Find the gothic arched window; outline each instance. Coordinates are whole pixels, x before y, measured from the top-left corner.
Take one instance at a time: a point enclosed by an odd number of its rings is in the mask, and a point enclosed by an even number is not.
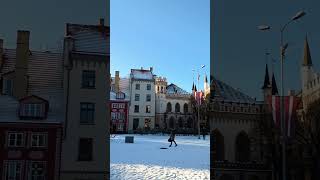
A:
[[[180,104],[178,103],[176,103],[175,108],[175,112],[180,112]]]
[[[184,113],[188,113],[188,104],[186,102],[184,105]]]
[[[167,105],[167,110],[166,111],[168,112],[172,112],[172,106],[170,102],[168,102]]]

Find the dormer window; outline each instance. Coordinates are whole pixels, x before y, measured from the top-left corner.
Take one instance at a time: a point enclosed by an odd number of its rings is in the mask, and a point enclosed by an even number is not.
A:
[[[20,100],[20,109],[19,114],[21,119],[45,119],[47,114],[48,107],[48,103],[44,99],[34,96],[30,96]]]
[[[116,99],[125,99],[125,93],[120,92],[116,94]]]

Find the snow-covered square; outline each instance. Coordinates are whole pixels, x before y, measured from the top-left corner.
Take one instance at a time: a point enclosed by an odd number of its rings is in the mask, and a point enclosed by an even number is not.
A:
[[[110,139],[111,159],[111,171],[110,176],[112,180],[141,180],[145,179],[150,180],[163,180],[167,179],[188,180],[205,180],[210,178],[210,164],[209,160],[210,140],[208,136],[206,136],[206,140],[200,139],[196,136],[176,136],[177,147],[175,147],[173,142],[172,147],[169,147],[170,143],[168,141],[169,135],[135,135],[117,135]],[[134,136],[134,144],[125,143],[125,136]],[[166,149],[160,149],[162,148],[168,148]]]

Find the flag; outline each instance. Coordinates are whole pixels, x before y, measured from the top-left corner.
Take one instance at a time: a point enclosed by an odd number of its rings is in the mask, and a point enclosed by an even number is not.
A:
[[[298,103],[300,102],[300,98],[293,96],[284,96],[284,114],[285,130],[284,130],[287,135],[287,136],[291,136],[292,132],[293,124],[293,120],[296,114],[297,106],[298,108]],[[280,123],[281,117],[281,113],[280,109],[281,101],[281,96],[277,96],[273,95],[274,96],[269,96],[268,101],[269,106],[272,113],[273,120],[276,128],[280,128],[281,122]]]
[[[201,105],[203,100],[204,93],[201,91],[199,92],[194,92],[194,96],[196,101],[198,105]]]

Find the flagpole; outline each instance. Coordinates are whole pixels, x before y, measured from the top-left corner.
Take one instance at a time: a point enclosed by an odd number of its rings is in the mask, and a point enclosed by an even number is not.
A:
[[[200,139],[200,100],[201,102],[200,98],[202,97],[199,97],[199,98],[198,102],[199,100],[198,105],[198,139]],[[199,78],[200,74],[199,76],[199,69],[198,72],[198,90],[200,86],[199,87],[199,82],[200,76]]]

